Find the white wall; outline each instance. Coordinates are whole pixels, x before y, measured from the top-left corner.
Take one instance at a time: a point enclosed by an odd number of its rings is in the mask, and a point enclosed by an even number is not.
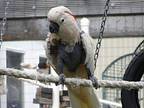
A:
[[[0,51],[0,68],[5,68],[6,66],[6,50],[9,50],[16,51],[24,53],[24,62],[26,63],[37,64],[39,61],[39,57],[40,55],[44,55],[45,54],[43,44],[45,43],[42,41],[13,41],[9,42],[3,42],[2,49]],[[33,104],[33,98],[35,98],[35,95],[37,86],[32,85],[25,82],[24,83],[24,92],[23,103],[24,107],[22,108],[39,108],[39,105],[37,104]],[[1,108],[5,108],[7,107],[6,104],[6,95],[2,95],[4,96],[1,96],[2,103],[1,104]]]
[[[102,74],[102,73],[107,66],[114,60],[121,56],[122,56],[126,54],[133,53],[136,48],[144,38],[134,37],[132,38],[106,38],[102,40],[102,45],[100,51],[99,57],[98,59],[97,66],[96,75],[97,73],[100,79]]]

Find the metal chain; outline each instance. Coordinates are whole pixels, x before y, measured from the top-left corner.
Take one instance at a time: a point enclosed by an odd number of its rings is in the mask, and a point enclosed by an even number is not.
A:
[[[7,0],[6,3],[4,13],[4,17],[2,19],[1,25],[0,38],[0,48],[1,50],[3,39],[3,37],[5,33],[7,20],[7,10],[9,6],[9,1]]]
[[[94,57],[95,64],[94,65],[96,70],[97,59],[98,61],[99,53],[100,49],[102,40],[105,27],[105,23],[107,18],[107,14],[109,9],[109,4],[110,0],[107,0],[106,3],[104,10],[105,8],[104,13],[104,14],[102,18],[101,26],[99,34],[98,41],[97,43],[95,52]]]

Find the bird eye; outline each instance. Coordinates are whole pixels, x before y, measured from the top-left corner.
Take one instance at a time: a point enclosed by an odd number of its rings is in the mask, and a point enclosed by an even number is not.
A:
[[[61,20],[62,24],[64,22],[64,18],[62,18]]]

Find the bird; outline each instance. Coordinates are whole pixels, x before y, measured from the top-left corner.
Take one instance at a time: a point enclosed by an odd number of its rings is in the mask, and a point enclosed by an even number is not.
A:
[[[75,17],[70,9],[64,6],[56,6],[58,7],[54,7],[49,10],[47,16],[49,24],[49,32],[46,41],[46,47],[47,63],[53,66],[58,74],[59,76],[59,80],[58,84],[64,84],[65,78],[69,78],[90,79],[95,87],[99,87],[98,86],[97,78],[94,75],[94,50],[95,46],[93,38],[79,29],[81,28],[79,27]],[[75,87],[68,85],[67,84],[68,91],[70,98],[72,108],[100,108],[100,103],[95,90],[94,87],[83,87],[81,86]]]

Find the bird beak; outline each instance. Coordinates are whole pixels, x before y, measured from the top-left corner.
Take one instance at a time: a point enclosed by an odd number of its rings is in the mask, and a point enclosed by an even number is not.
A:
[[[58,33],[59,29],[59,25],[56,23],[51,21],[49,27],[49,31],[52,33]]]

